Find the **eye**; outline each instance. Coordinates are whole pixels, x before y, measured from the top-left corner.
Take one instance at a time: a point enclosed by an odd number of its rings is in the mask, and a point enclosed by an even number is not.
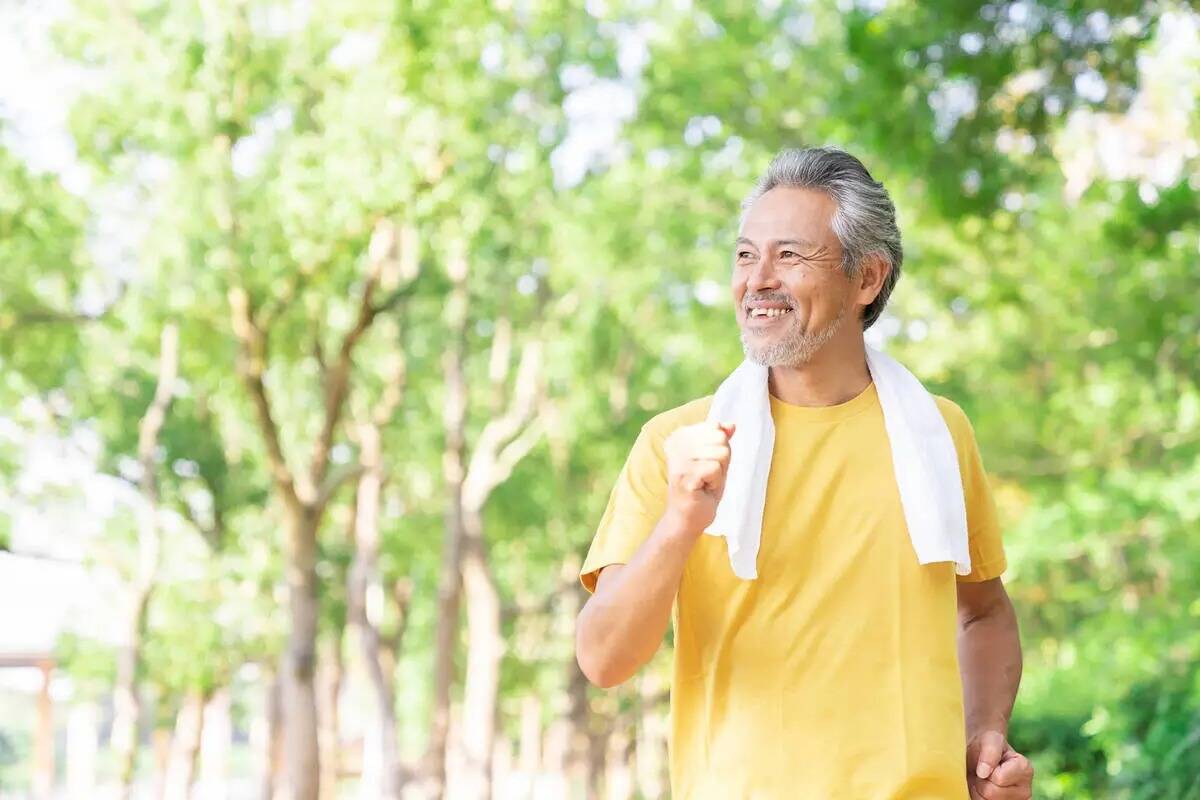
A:
[[[785,250],[780,253],[781,258],[794,259],[800,257],[793,251]]]
[[[736,256],[739,260],[743,260],[748,259],[753,257],[753,255],[750,251],[742,250],[737,252]]]

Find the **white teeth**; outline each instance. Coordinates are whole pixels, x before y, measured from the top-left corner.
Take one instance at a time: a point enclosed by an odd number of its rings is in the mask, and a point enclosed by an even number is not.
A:
[[[772,318],[777,317],[787,313],[791,309],[763,308],[750,309],[750,317],[761,318],[765,317]]]

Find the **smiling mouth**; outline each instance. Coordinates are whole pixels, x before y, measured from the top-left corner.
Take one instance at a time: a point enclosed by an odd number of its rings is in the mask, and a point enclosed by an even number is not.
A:
[[[789,308],[754,308],[747,311],[747,321],[753,321],[770,322],[791,314],[792,310]]]

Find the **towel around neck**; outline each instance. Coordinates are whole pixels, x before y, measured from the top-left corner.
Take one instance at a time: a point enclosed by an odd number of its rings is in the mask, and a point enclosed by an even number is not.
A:
[[[933,396],[908,369],[889,356],[868,346],[866,350],[868,368],[877,390],[892,451],[892,461],[909,535],[919,564],[953,561],[960,576],[971,572],[963,489],[954,442]],[[740,579],[757,579],[757,559],[762,533],[763,514],[775,440],[775,429],[770,407],[767,367],[746,359],[718,387],[707,416],[709,422],[736,423],[736,432],[731,442],[731,457],[723,494],[714,519],[704,533],[726,538],[732,570]]]

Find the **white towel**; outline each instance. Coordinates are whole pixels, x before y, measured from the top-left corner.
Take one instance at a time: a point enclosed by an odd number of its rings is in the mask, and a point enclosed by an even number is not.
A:
[[[912,373],[893,358],[868,346],[866,350],[868,367],[877,390],[892,451],[893,465],[910,539],[920,564],[953,561],[960,576],[971,572],[964,496],[955,445],[935,400]],[[707,534],[726,537],[733,572],[741,579],[756,579],[764,507],[775,438],[768,385],[768,368],[746,359],[717,389],[707,417],[709,422],[736,423],[724,493]]]

